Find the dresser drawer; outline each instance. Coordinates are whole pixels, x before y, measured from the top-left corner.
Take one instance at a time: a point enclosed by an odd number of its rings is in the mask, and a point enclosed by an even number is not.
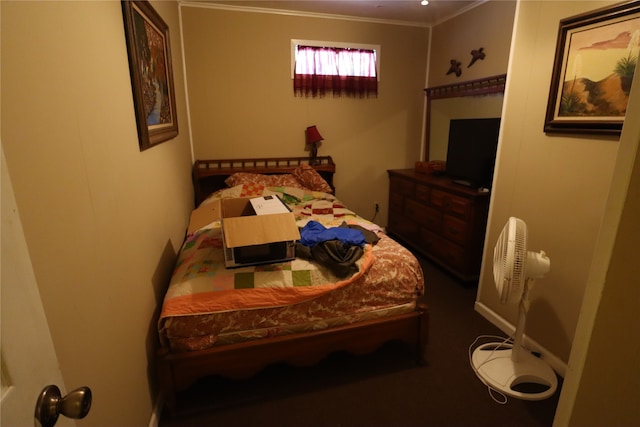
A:
[[[415,190],[415,198],[420,201],[425,203],[429,203],[430,193],[430,187],[423,185],[417,184]]]
[[[428,230],[422,229],[420,234],[421,238],[421,246],[436,258],[449,267],[458,270],[464,270],[468,267],[465,265],[466,257],[465,250],[461,247]]]
[[[431,190],[431,196],[430,200],[433,205],[441,208],[444,212],[453,214],[466,219],[471,210],[471,200],[436,189]]]
[[[404,198],[401,194],[395,193],[390,193],[389,196],[389,213],[393,212],[402,213],[403,211],[403,206]]]
[[[450,215],[443,215],[442,224],[442,235],[447,238],[461,245],[467,244],[470,234],[470,225],[466,222],[458,218],[454,217]]]
[[[406,196],[414,197],[415,191],[415,183],[413,182],[398,178],[394,177],[390,179],[390,192],[400,194]]]
[[[407,198],[405,206],[405,215],[418,223],[422,226],[437,232],[440,230],[441,226],[442,215],[440,211],[427,206]]]
[[[397,215],[390,215],[388,222],[388,231],[392,234],[394,234],[400,237],[404,240],[411,242],[415,242],[419,241],[419,225],[415,222],[409,218],[403,215],[395,214]]]
[[[489,199],[488,195],[466,187],[452,184],[449,178],[430,174],[420,174],[412,170],[388,170],[390,182],[389,203],[387,229],[389,233],[416,251],[432,260],[464,282],[474,281],[478,279],[480,269]]]

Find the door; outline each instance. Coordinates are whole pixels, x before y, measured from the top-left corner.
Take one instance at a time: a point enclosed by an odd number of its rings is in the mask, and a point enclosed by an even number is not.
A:
[[[64,391],[64,385],[31,263],[10,179],[6,165],[3,148],[0,140],[0,233],[1,237],[0,252],[0,315],[1,389],[0,425],[4,427],[27,427],[34,426],[34,412],[36,401],[43,387],[53,383]],[[71,427],[76,425],[73,420],[60,416],[56,427],[62,426]]]

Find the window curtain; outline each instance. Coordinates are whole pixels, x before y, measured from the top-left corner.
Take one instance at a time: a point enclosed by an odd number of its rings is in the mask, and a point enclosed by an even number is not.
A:
[[[377,89],[378,83],[376,73],[376,62],[375,51],[363,49],[350,49],[304,46],[298,46],[296,56],[294,79],[294,92],[296,96],[315,97],[331,94],[335,97],[377,97]]]

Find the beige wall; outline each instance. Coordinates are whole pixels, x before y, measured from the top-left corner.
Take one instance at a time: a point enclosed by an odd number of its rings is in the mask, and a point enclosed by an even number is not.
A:
[[[139,152],[120,1],[81,2],[2,2],[2,140],[35,275],[67,389],[89,385],[95,394],[91,412],[81,425],[148,425],[156,387],[152,363],[157,334],[155,327],[156,311],[184,233],[192,201],[189,146],[177,3],[173,2],[152,2],[155,8],[170,26],[178,119],[181,132],[177,138],[145,151]]]
[[[513,23],[516,1],[508,1],[488,1],[460,15],[435,26],[432,31],[431,51],[429,57],[429,65],[428,86],[431,87],[462,82],[507,73]],[[486,55],[485,59],[476,61],[471,67],[467,68],[472,58],[471,51],[483,47]],[[453,58],[461,63],[462,74],[458,77],[454,74],[446,74]]]
[[[289,16],[183,6],[185,52],[195,158],[235,158],[265,156],[308,156],[304,149],[304,129],[310,125],[317,125],[324,139],[318,155],[331,155],[338,166],[335,180],[338,197],[355,210],[370,218],[374,213],[374,203],[379,202],[382,210],[376,219],[380,224],[386,224],[388,189],[387,169],[412,167],[420,155],[428,32],[426,28],[297,16]],[[320,99],[294,97],[290,72],[290,39],[303,39],[377,44],[381,46],[379,95],[377,99],[324,98]]]
[[[516,1],[490,1],[481,4],[463,14],[436,25],[432,30],[432,42],[430,46],[428,83],[429,87],[458,83],[506,73],[507,69]],[[448,141],[449,120],[457,118],[477,118],[500,117],[503,97],[499,95],[441,99],[431,101],[431,117],[428,160],[446,160]],[[470,52],[481,47],[485,49],[486,59],[476,61],[471,67],[467,68],[472,58]],[[458,77],[454,74],[448,74],[451,58],[461,62],[462,74]]]
[[[602,225],[596,246],[569,362],[569,373],[565,379],[554,425],[597,426],[609,425],[628,426],[636,425],[640,419],[640,409],[638,405],[640,374],[637,363],[640,359],[640,328],[635,327],[640,309],[640,289],[637,279],[640,275],[640,265],[637,261],[637,249],[640,244],[640,236],[637,223],[640,213],[640,121],[627,120],[620,140],[616,163]],[[640,73],[635,73],[633,87],[627,117],[637,117],[640,113]]]
[[[553,64],[559,20],[611,3],[563,1],[543,2],[525,1],[519,4],[505,97],[498,158],[495,174],[482,275],[478,295],[477,309],[499,324],[504,318],[511,324],[515,323],[517,312],[515,305],[504,306],[499,303],[492,276],[492,250],[498,236],[509,216],[518,216],[528,224],[530,250],[544,250],[551,259],[551,272],[537,283],[532,292],[526,334],[544,348],[547,356],[557,358],[560,365],[568,361],[598,234],[602,221],[618,147],[618,139],[606,137],[548,135],[543,132],[543,127]]]

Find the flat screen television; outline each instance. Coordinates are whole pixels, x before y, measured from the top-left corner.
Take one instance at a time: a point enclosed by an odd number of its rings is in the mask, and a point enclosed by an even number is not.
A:
[[[500,118],[481,118],[477,119],[450,119],[448,146],[446,164],[446,175],[451,178],[453,182],[475,188],[490,188],[492,183],[500,124]]]

